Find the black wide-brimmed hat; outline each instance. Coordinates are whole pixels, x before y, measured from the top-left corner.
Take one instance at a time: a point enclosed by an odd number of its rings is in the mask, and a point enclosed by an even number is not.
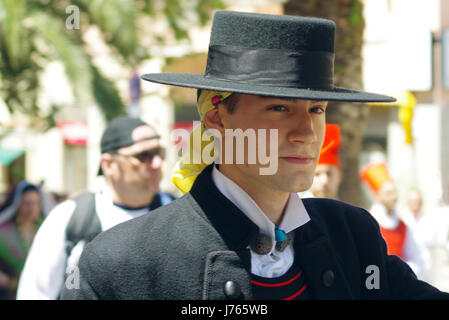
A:
[[[205,74],[163,73],[145,74],[141,78],[153,82],[177,86],[269,96],[305,99],[362,102],[394,102],[394,97],[335,87],[333,83],[335,22],[325,19],[294,16],[261,14],[227,11],[217,11],[214,15]]]

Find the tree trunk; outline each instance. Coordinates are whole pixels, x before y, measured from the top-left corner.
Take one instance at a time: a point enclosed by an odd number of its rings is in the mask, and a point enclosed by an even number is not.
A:
[[[363,5],[361,0],[288,0],[284,7],[284,14],[289,15],[311,16],[331,19],[336,23],[334,85],[338,87],[342,87],[359,90],[363,89],[362,72],[362,50],[364,26]],[[355,103],[341,103],[331,102],[328,107],[327,118],[327,123],[335,123],[340,126],[342,135],[341,140],[340,156],[341,168],[343,172],[343,178],[339,192],[339,199],[355,205],[365,207],[359,176],[359,155],[361,151],[365,124],[369,111],[366,105]]]

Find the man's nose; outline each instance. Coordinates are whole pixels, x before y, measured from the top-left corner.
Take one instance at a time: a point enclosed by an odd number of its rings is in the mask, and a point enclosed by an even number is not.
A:
[[[319,181],[323,184],[327,184],[329,180],[329,178],[328,174],[324,173],[320,174],[318,176]]]
[[[146,160],[146,164],[148,169],[151,170],[156,170],[160,168],[161,168],[162,164],[162,157],[158,154],[151,159],[150,160]]]
[[[314,127],[313,121],[310,115],[302,113],[295,117],[295,121],[293,126],[289,133],[288,138],[290,142],[311,144],[317,141],[317,136],[316,132],[317,128]]]

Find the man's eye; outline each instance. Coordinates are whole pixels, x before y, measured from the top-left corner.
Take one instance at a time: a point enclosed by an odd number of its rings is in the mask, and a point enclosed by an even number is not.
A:
[[[316,106],[311,108],[311,112],[316,113],[322,113],[326,112],[326,107],[320,106]]]
[[[270,106],[270,110],[277,111],[284,111],[288,109],[284,106],[280,105],[276,105],[271,107]]]

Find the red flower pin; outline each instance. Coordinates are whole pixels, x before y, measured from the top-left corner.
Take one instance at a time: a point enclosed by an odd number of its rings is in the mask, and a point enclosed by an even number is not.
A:
[[[221,101],[222,97],[221,95],[216,95],[212,97],[211,100],[212,104],[215,106],[217,106],[222,100]]]

